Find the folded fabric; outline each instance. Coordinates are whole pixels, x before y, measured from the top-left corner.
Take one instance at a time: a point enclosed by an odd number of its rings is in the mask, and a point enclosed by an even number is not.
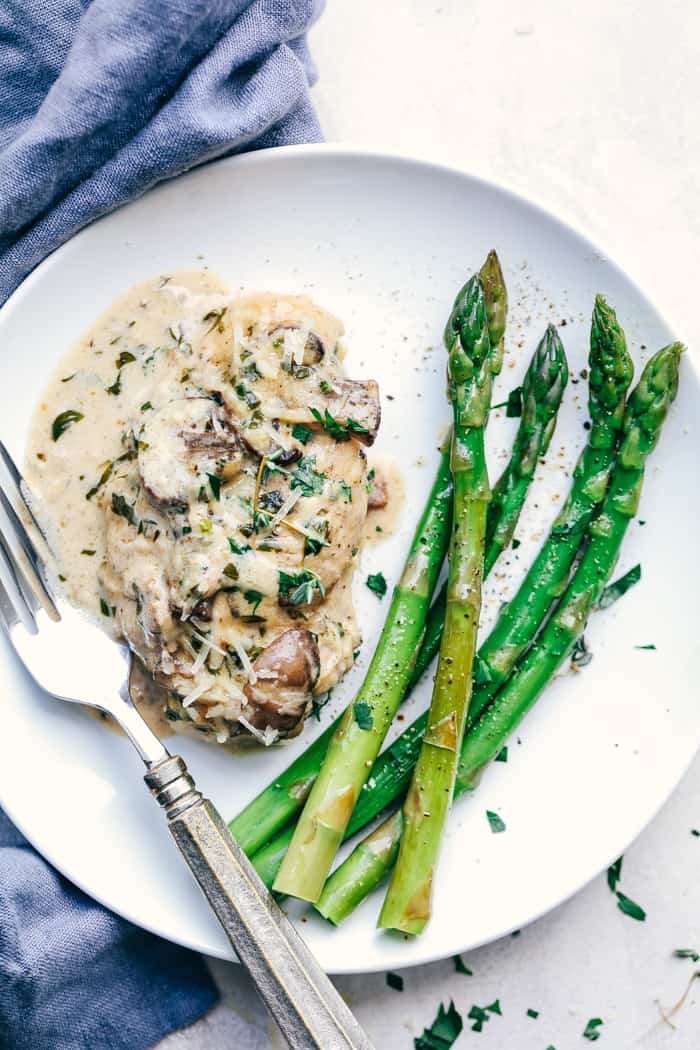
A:
[[[102,0],[6,0],[0,7],[0,304],[42,258],[86,224],[158,183],[204,161],[243,150],[318,140],[322,137],[307,91],[315,75],[303,35],[319,9],[316,0]]]
[[[158,182],[211,159],[247,149],[319,140],[322,136],[307,93],[315,74],[303,35],[320,7],[312,0],[7,0],[0,5],[0,305],[45,256],[91,221],[139,195]],[[216,999],[216,992],[202,959],[122,921],[79,891],[45,863],[0,810],[0,1050],[140,1050],[200,1016]]]

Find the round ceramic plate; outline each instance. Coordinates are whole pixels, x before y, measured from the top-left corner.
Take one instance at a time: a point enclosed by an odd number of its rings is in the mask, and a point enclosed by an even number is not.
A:
[[[520,546],[503,557],[487,586],[483,627],[517,583],[560,502],[584,434],[588,325],[595,292],[602,291],[617,310],[637,366],[672,334],[634,283],[588,242],[544,211],[496,187],[439,166],[333,147],[313,146],[272,151],[221,161],[167,184],[85,230],[40,265],[0,313],[4,371],[0,392],[2,437],[21,461],[30,414],[55,363],[90,321],[120,292],[151,275],[206,265],[226,277],[232,288],[305,292],[346,321],[349,375],[379,380],[384,416],[378,448],[398,461],[407,495],[396,534],[366,548],[355,584],[364,638],[360,658],[320,716],[289,747],[231,755],[199,741],[173,739],[202,788],[229,819],[295,756],[352,696],[361,679],[388,605],[363,586],[366,574],[379,570],[395,582],[437,461],[437,447],[447,419],[441,334],[454,294],[493,246],[501,255],[511,295],[506,362],[493,399],[501,403],[517,383],[548,321],[559,324],[572,375],[549,456],[537,475],[518,533]],[[334,929],[311,912],[291,906],[312,949],[329,972],[368,971],[416,964],[462,951],[524,925],[572,894],[623,851],[670,794],[700,744],[696,614],[700,598],[700,562],[691,547],[700,507],[696,477],[699,389],[692,363],[686,356],[679,397],[648,471],[639,517],[630,526],[618,571],[642,563],[642,581],[611,609],[594,614],[585,635],[593,658],[583,671],[559,676],[510,742],[508,759],[489,768],[477,793],[454,806],[436,880],[432,923],[421,938],[410,940],[376,931],[380,894],[365,903],[341,929]],[[48,860],[91,895],[143,927],[214,956],[232,958],[231,949],[172,844],[160,813],[143,786],[139,761],[127,741],[78,709],[49,699],[32,686],[3,640],[0,664],[0,800],[10,816]],[[488,434],[493,478],[503,465],[516,421],[494,411]],[[406,719],[427,704],[431,685],[425,681],[405,711]],[[485,811],[499,813],[506,833],[492,834]]]

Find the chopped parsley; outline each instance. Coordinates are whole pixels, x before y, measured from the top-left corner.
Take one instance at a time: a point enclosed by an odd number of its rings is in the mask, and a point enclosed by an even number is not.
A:
[[[204,334],[207,335],[220,325],[228,309],[225,305],[220,311],[212,310],[210,311],[202,318],[203,322],[211,321],[211,325]]]
[[[381,572],[376,572],[378,573],[368,575],[366,582],[367,587],[382,599],[387,592],[387,583],[385,577]]]
[[[319,388],[323,394],[330,395],[332,392],[332,388],[330,384],[326,379],[322,379],[319,384]]]
[[[637,645],[633,647],[638,650],[651,651],[656,651],[656,645],[652,643],[651,644]]]
[[[313,438],[313,431],[302,424],[296,423],[293,427],[291,433],[293,438],[305,445]]]
[[[116,360],[115,364],[117,369],[121,369],[127,364],[136,361],[136,357],[128,351],[122,351]]]
[[[505,745],[498,754],[495,759],[496,762],[500,762],[507,763],[508,759],[508,747],[509,746]]]
[[[84,419],[84,415],[76,410],[69,409],[61,413],[54,419],[51,430],[53,442],[56,442],[71,425]]]
[[[645,911],[635,902],[620,891],[616,891],[618,903],[618,908],[626,915],[638,921],[645,921],[646,917]]]
[[[529,1008],[528,1008],[526,1012],[526,1016],[533,1019],[537,1019],[539,1016],[539,1011]]]
[[[466,966],[460,955],[453,956],[453,962],[455,967],[455,971],[458,973],[469,976],[473,976],[473,972],[470,968]]]
[[[306,535],[305,537],[304,548],[304,556],[310,555],[309,556],[318,554],[323,547],[330,546],[327,540]]]
[[[373,718],[370,706],[366,701],[358,701],[353,704],[353,713],[354,719],[358,726],[361,730],[368,731],[373,729]]]
[[[112,614],[111,610],[108,604],[102,596],[100,599],[100,607],[102,615],[109,618]]]
[[[623,857],[621,855],[607,870],[607,881],[609,889],[614,893],[616,892],[617,885],[620,880],[623,861]]]
[[[422,1035],[414,1040],[414,1050],[448,1050],[454,1043],[462,1031],[463,1025],[462,1017],[451,1001],[447,1009],[440,1003],[437,1015],[431,1026],[423,1031]]]
[[[352,489],[350,485],[343,481],[339,481],[338,484],[342,492],[345,497],[347,502],[352,503],[353,501],[352,493]]]
[[[386,982],[389,987],[396,991],[403,992],[404,988],[404,979],[398,974],[390,971],[386,973]]]
[[[258,505],[263,511],[275,513],[280,510],[284,502],[284,496],[280,490],[273,490],[261,493],[258,498]]]
[[[676,949],[673,953],[674,957],[682,959],[689,959],[694,963],[700,962],[700,954],[691,949]]]
[[[323,492],[325,475],[315,470],[316,460],[315,456],[307,456],[300,459],[290,476],[290,489],[300,489],[303,496],[308,497]]]
[[[112,511],[115,515],[123,517],[130,525],[137,526],[136,517],[133,506],[128,502],[123,494],[113,492],[111,499],[111,507]]]
[[[492,811],[487,810],[486,814],[491,830],[494,834],[506,831],[506,824],[498,814]]]
[[[323,414],[317,409],[312,407],[310,410],[312,415],[329,435],[335,440],[339,442],[343,442],[348,441],[353,434],[369,434],[369,429],[348,416],[344,423],[334,418],[326,407]]]
[[[598,605],[599,609],[605,609],[613,604],[641,579],[641,565],[637,564],[621,577],[604,589],[599,600]]]
[[[255,589],[249,589],[245,591],[243,596],[246,601],[253,606],[253,614],[257,613],[258,608],[263,599],[264,595],[259,591]]]
[[[238,382],[235,386],[235,390],[238,397],[246,403],[249,407],[254,409],[258,407],[261,402],[259,397],[252,391],[245,386],[242,382]]]
[[[90,556],[94,556],[96,552],[94,549],[82,549],[80,553],[83,555]]]
[[[207,472],[206,477],[207,475],[213,496],[216,501],[220,501],[221,483],[221,479],[217,475]]]
[[[141,406],[141,411],[152,410],[153,408],[151,401],[145,401]]]
[[[472,1031],[481,1032],[485,1023],[490,1020],[490,1015],[496,1015],[503,1016],[498,998],[492,1004],[482,1007],[475,1004],[471,1007],[467,1017],[475,1023],[472,1026]]]
[[[226,577],[235,581],[239,579],[239,573],[237,567],[233,563],[229,563],[223,568],[223,573]]]
[[[278,579],[279,595],[290,604],[295,605],[310,604],[313,600],[315,591],[318,590],[321,598],[325,598],[325,589],[318,575],[310,570],[304,570],[298,573],[290,574],[278,569]]]
[[[600,1038],[601,1032],[597,1029],[604,1023],[602,1019],[598,1018],[591,1018],[587,1023],[585,1028],[582,1034],[584,1038],[592,1041],[596,1041]]]
[[[241,555],[252,549],[249,544],[240,545],[232,538],[228,536],[228,541],[231,552],[237,555]]]

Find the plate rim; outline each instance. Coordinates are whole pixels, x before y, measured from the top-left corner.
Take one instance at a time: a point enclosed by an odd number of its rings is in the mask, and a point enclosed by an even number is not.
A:
[[[377,161],[457,178],[488,192],[496,191],[519,206],[523,206],[578,240],[622,277],[648,308],[655,321],[675,338],[674,328],[627,268],[569,219],[563,219],[538,199],[514,189],[507,182],[472,173],[457,165],[434,161],[403,150],[386,150],[351,142],[337,143],[311,143],[274,147],[218,158],[190,169],[173,178],[161,181],[144,192],[87,224],[52,251],[28,274],[0,308],[0,323],[21,304],[47,270],[61,264],[63,255],[93,227],[134,203],[165,189],[176,181],[194,178],[211,166],[234,166],[238,168],[260,165],[273,165],[287,157],[315,157]],[[233,953],[185,936],[174,937],[156,924],[147,922],[127,909],[118,909],[71,871],[67,871],[58,858],[36,846],[30,830],[7,803],[0,779],[0,806],[32,846],[59,872],[81,891],[113,913],[156,936],[211,957],[235,963],[240,963]],[[522,929],[559,907],[582,890],[605,869],[604,865],[519,924],[504,926],[491,936],[468,942],[458,952],[471,951],[509,935],[516,929]],[[455,951],[451,948],[447,955],[440,951],[427,951],[420,957],[402,961],[399,954],[378,962],[361,965],[334,966],[328,971],[339,976],[381,972],[393,966],[404,970],[448,958]],[[630,846],[666,805],[700,750],[700,739],[687,761],[678,771],[672,785],[619,849],[608,860],[609,864]],[[700,378],[695,355],[689,349],[686,359],[697,383]]]

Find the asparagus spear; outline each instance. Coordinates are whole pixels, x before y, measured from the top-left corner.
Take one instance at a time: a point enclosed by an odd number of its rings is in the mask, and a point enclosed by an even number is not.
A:
[[[533,356],[522,384],[522,414],[511,457],[508,465],[492,490],[492,500],[487,513],[487,541],[484,576],[488,575],[500,554],[511,542],[539,458],[545,455],[553,434],[558,410],[568,378],[566,357],[556,329],[550,325]],[[407,690],[407,696],[422,677],[438,651],[443,628],[447,590],[446,584],[441,589],[428,614],[425,632]]]
[[[535,351],[523,383],[523,403],[527,408],[522,415],[511,458],[496,486],[512,493],[514,497],[501,503],[503,513],[508,515],[510,536],[514,532],[537,459],[546,452],[568,375],[565,352],[556,332],[548,332]],[[322,762],[338,719],[271,785],[262,792],[229,826],[253,862],[263,881],[270,887],[291,839],[293,827],[283,827],[300,809]],[[410,779],[426,723],[424,716],[399,739],[406,746],[395,754],[391,749],[378,757],[370,781],[365,783],[345,834],[348,838],[372,819],[396,794],[375,808],[375,771],[379,771],[380,785],[389,762],[393,778],[399,777],[397,794]],[[446,587],[433,603],[426,624],[426,630],[406,694],[410,692],[438,650],[443,627]],[[496,561],[495,552],[504,541],[505,528],[499,528],[499,518],[487,516],[487,530],[485,566],[490,569]],[[478,689],[471,701],[480,710]],[[512,477],[526,481],[524,486],[508,479]],[[449,470],[447,458],[440,469]],[[497,528],[499,533],[498,548],[494,538]]]
[[[501,748],[568,656],[613,571],[629,520],[636,515],[646,459],[657,443],[664,420],[677,392],[681,344],[676,343],[661,350],[649,361],[628,403],[624,425],[624,436],[601,513],[587,528],[588,545],[565,593],[542,632],[491,704],[467,732],[462,746],[455,787],[455,797],[476,787],[482,772]],[[390,872],[396,852],[396,833],[401,831],[394,812],[369,837],[361,842],[343,864],[331,875],[316,906],[317,911],[338,925]]]
[[[445,444],[436,475],[408,556],[401,582],[395,594],[371,664],[357,700],[380,694],[389,673],[393,689],[402,684],[395,680],[394,663],[399,648],[401,663],[410,665],[419,642],[425,617],[424,608],[429,601],[447,548],[452,507],[452,482],[449,463],[449,443]],[[334,735],[346,715],[341,715],[229,824],[230,831],[250,857],[299,811],[312,788]],[[414,578],[424,589],[417,593],[413,585]]]
[[[312,900],[318,898],[360,790],[374,761],[405,690],[406,682],[423,634],[427,612],[443,560],[450,526],[450,515],[445,512],[451,499],[451,485],[445,471],[440,471],[431,495],[417,528],[403,574],[394,592],[386,624],[356,700],[348,706],[329,742],[324,762],[311,788],[288,851],[278,873],[274,887],[277,891]]]
[[[392,879],[378,925],[419,934],[429,917],[432,879],[451,800],[472,687],[472,673],[481,604],[481,585],[484,568],[486,515],[490,493],[484,446],[484,430],[488,417],[491,395],[491,352],[484,293],[480,277],[476,274],[459,294],[445,330],[445,342],[448,353],[448,396],[454,409],[451,464],[454,484],[453,528],[449,551],[448,586],[444,628],[427,727],[403,810],[405,826]]]

